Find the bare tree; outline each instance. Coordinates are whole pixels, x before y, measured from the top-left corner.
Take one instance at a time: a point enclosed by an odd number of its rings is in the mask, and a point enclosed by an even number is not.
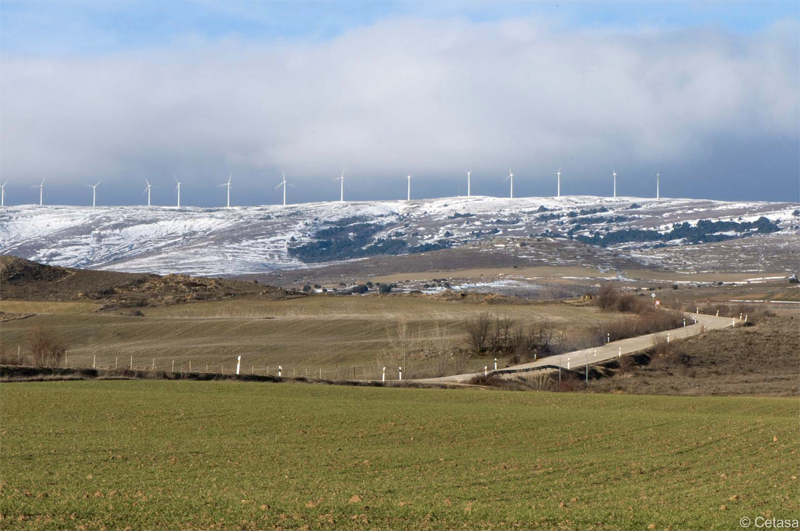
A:
[[[412,355],[420,350],[421,345],[420,334],[418,330],[412,330],[407,321],[402,318],[398,320],[395,330],[388,332],[387,347],[383,349],[377,361],[379,365],[387,367],[391,370],[395,370],[399,367],[403,368],[404,375],[408,375],[412,360]]]
[[[487,351],[492,323],[492,316],[487,312],[483,312],[463,323],[468,336],[468,344],[471,350],[475,354],[481,354]]]
[[[28,335],[29,344],[33,360],[33,364],[37,366],[59,366],[64,356],[67,348],[61,338],[50,328],[43,325],[39,325],[31,329]]]

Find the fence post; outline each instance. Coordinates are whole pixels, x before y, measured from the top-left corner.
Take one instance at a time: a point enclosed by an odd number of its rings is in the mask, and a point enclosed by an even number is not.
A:
[[[236,375],[239,375],[240,373],[241,355],[237,356]]]
[[[95,369],[96,367],[96,354],[94,354],[93,357],[93,363],[92,368]]]
[[[175,361],[173,358],[171,366],[171,372],[175,373],[174,372],[174,369]]]
[[[319,373],[319,378],[322,379],[322,369],[320,366]],[[385,368],[384,369],[385,371]]]
[[[133,370],[133,359],[131,355],[130,360],[130,369]]]
[[[155,371],[155,358],[153,358],[152,365],[152,370]]]
[[[190,359],[188,363],[189,367],[189,371],[190,373],[192,369],[191,368],[191,361]]]

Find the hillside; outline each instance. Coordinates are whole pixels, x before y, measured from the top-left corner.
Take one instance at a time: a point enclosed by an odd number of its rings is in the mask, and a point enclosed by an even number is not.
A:
[[[470,249],[500,257],[513,256],[526,265],[583,265],[617,267],[621,263],[643,267],[740,271],[782,271],[795,267],[792,252],[799,239],[800,203],[729,202],[687,199],[598,198],[586,195],[560,198],[525,198],[463,197],[413,201],[326,203],[222,209],[147,207],[112,207],[24,206],[4,208],[0,213],[0,251],[51,265],[143,273],[181,273],[206,276],[260,274],[369,260],[398,255],[415,257],[455,249]],[[743,252],[722,257],[726,243],[748,241]]]
[[[0,289],[3,299],[12,299],[33,301],[42,300],[74,301],[79,300],[104,302],[115,307],[134,307],[155,306],[203,300],[217,300],[248,295],[258,295],[267,299],[280,299],[300,296],[280,289],[251,282],[173,275],[161,276],[153,274],[129,273],[87,270],[45,265],[12,256],[0,256]]]

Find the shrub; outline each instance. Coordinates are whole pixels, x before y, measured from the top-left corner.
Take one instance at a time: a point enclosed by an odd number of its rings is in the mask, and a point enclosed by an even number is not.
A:
[[[37,366],[59,366],[66,352],[66,346],[53,330],[45,326],[41,325],[31,329],[28,335],[29,345],[33,360],[33,364]]]
[[[380,294],[387,294],[391,292],[392,290],[392,285],[386,284],[382,284],[379,289]]]
[[[492,321],[491,316],[488,312],[482,312],[476,316],[465,321],[464,326],[468,336],[468,343],[473,353],[478,354],[485,353],[488,347],[489,335]]]

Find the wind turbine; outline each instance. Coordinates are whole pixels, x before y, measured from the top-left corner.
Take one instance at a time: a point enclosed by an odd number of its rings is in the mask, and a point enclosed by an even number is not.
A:
[[[232,175],[231,173],[227,182],[220,185],[220,187],[227,187],[227,208],[230,208],[230,197],[231,185]]]
[[[471,197],[471,171],[464,171],[467,175],[467,197]]]
[[[510,198],[513,199],[513,179],[514,175],[511,171],[511,169],[509,169],[509,174],[503,182],[511,180],[510,181]]]
[[[341,185],[340,192],[340,202],[344,202],[344,186],[345,180],[344,171],[342,171],[341,176],[338,178],[333,179],[333,182],[340,181]]]
[[[408,182],[407,189],[407,201],[411,201],[411,181],[412,177],[410,173],[407,177],[407,184]]]
[[[151,205],[151,191],[152,185],[148,182],[150,181],[146,179],[146,187],[143,192],[143,194],[146,193],[147,195],[147,206],[150,207]]]
[[[4,206],[5,194],[5,187],[8,183],[8,181],[4,182],[6,183],[0,184],[0,206]]]
[[[175,191],[177,192],[177,206],[179,209],[180,205],[180,189],[181,183],[173,176],[174,179],[176,183],[176,187]]]
[[[93,192],[93,202],[92,206],[95,207],[96,205],[96,189],[99,185],[101,181],[99,181],[94,185],[88,185],[87,183],[87,186],[92,188]]]
[[[282,172],[282,175],[283,179],[275,188],[276,190],[281,187],[283,187],[283,206],[286,206],[287,202],[286,197],[286,191],[288,186],[295,187],[292,185],[286,180],[285,173]]]
[[[656,199],[660,199],[660,169],[659,169],[656,175]]]
[[[40,192],[40,201],[39,206],[43,206],[43,187],[45,180],[43,179],[39,185],[32,186],[32,188],[39,188]]]
[[[563,167],[560,167],[558,171],[556,172],[557,178],[557,197],[560,198],[561,196],[561,175],[562,171],[561,171]]]
[[[612,168],[613,182],[613,197],[616,198],[617,196],[617,173],[614,168],[613,170]]]

